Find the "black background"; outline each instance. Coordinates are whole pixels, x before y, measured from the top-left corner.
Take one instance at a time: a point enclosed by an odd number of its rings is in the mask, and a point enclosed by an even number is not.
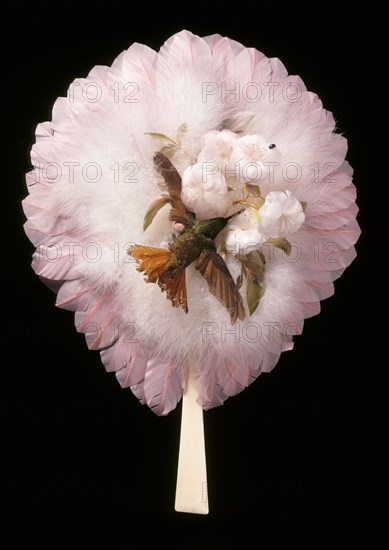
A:
[[[344,518],[351,501],[347,483],[355,457],[350,449],[357,420],[356,382],[363,372],[362,347],[366,342],[361,287],[368,283],[366,238],[370,219],[367,188],[374,179],[374,153],[365,155],[375,137],[368,125],[375,103],[365,96],[360,74],[366,52],[361,43],[362,20],[355,7],[348,12],[329,2],[280,2],[186,3],[177,8],[172,3],[78,2],[68,1],[62,4],[12,2],[3,12],[3,24],[10,34],[3,47],[4,93],[3,137],[12,150],[3,157],[2,176],[5,231],[2,246],[3,269],[2,368],[0,415],[4,464],[0,472],[1,499],[7,510],[2,531],[12,537],[11,548],[24,541],[39,541],[40,548],[74,547],[84,541],[89,549],[96,541],[105,542],[112,548],[129,548],[136,542],[164,541],[172,547],[211,546],[212,534],[221,545],[251,534],[257,547],[274,548],[282,540],[288,548],[318,548],[322,543],[349,539],[353,528]],[[306,321],[303,335],[296,338],[294,351],[283,355],[273,373],[262,376],[243,393],[205,415],[210,511],[209,517],[178,514],[173,510],[181,405],[167,417],[159,418],[139,403],[129,390],[122,390],[113,375],[106,374],[97,353],[88,351],[83,336],[74,332],[73,314],[54,308],[54,297],[29,268],[33,249],[23,231],[24,216],[19,202],[26,194],[24,175],[30,168],[29,155],[37,123],[51,119],[51,108],[57,96],[64,96],[72,79],[85,76],[94,65],[110,65],[118,54],[136,41],[158,49],[171,34],[185,28],[201,36],[217,32],[281,59],[291,74],[300,74],[309,89],[318,93],[327,109],[334,112],[340,130],[349,141],[348,161],[354,166],[363,235],[357,245],[358,257],[335,284],[336,294],[322,304],[322,314]]]

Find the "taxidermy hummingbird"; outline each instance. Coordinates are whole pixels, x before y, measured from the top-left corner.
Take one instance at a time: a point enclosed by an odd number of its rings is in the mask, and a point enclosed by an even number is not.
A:
[[[180,234],[169,244],[168,249],[157,248],[138,245],[131,246],[128,250],[128,254],[134,257],[137,263],[137,270],[145,274],[145,281],[149,283],[157,283],[162,290],[166,292],[167,298],[171,300],[173,307],[181,307],[188,313],[186,286],[186,269],[192,262],[196,262],[195,267],[207,281],[210,292],[224,305],[229,313],[233,325],[238,318],[243,321],[245,314],[242,299],[237,286],[229,271],[224,259],[217,253],[214,239],[236,213],[228,217],[218,217],[202,221],[196,221],[195,214],[187,209],[181,199],[181,178],[174,166],[166,156],[159,152],[154,155],[154,161],[156,168],[163,176],[168,192],[168,196],[163,204],[170,203],[171,207],[169,218],[179,230]]]

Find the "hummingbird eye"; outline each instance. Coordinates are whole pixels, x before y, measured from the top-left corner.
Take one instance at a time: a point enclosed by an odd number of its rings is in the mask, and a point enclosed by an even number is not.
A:
[[[273,143],[269,145],[269,149],[271,149],[276,148],[276,144]]]

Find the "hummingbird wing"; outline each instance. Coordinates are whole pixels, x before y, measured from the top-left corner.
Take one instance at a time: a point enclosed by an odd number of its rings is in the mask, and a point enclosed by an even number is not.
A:
[[[187,314],[188,312],[187,298],[186,287],[186,280],[185,269],[182,269],[179,273],[175,273],[174,276],[166,273],[158,280],[158,284],[162,291],[166,291],[167,295],[167,298],[171,300],[173,307],[177,307],[181,306]]]
[[[182,188],[180,176],[176,169],[168,158],[158,151],[154,156],[154,162],[156,169],[160,172],[164,179],[170,198],[171,210],[169,215],[169,219],[175,222],[182,223],[186,229],[194,224],[195,218],[194,213],[189,211],[181,200],[181,192]]]
[[[224,260],[215,250],[206,249],[202,251],[197,260],[195,266],[207,281],[210,291],[226,308],[230,314],[232,324],[235,324],[237,319],[243,320],[245,317],[245,313],[241,296]]]

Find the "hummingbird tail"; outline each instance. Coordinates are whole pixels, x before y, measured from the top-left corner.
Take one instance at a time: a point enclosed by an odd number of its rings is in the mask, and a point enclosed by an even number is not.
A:
[[[128,249],[127,253],[135,258],[137,265],[137,270],[144,273],[146,282],[156,282],[160,276],[165,270],[168,263],[171,257],[170,251],[165,249],[160,248],[148,247],[140,245],[133,245]]]
[[[165,291],[169,300],[171,300],[173,307],[182,307],[186,313],[188,312],[186,288],[186,284],[185,269],[179,269],[174,272],[167,271],[167,266],[171,258],[171,252],[165,249],[150,247],[139,245],[133,245],[127,250],[128,254],[135,258],[137,265],[137,270],[144,273],[146,282],[157,283],[163,292]]]

